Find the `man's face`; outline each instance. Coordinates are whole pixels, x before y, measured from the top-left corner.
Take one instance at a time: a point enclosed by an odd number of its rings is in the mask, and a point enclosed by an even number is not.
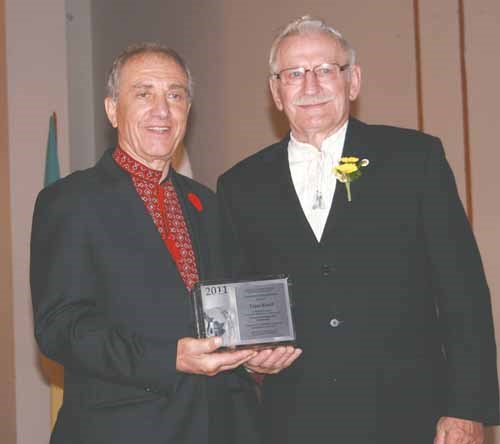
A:
[[[313,72],[307,72],[304,80],[301,84],[285,85],[281,80],[272,78],[269,83],[275,104],[280,111],[284,111],[289,121],[292,133],[299,141],[310,143],[319,148],[322,141],[342,126],[348,120],[350,108],[350,101],[355,100],[359,93],[361,77],[359,66],[355,65],[340,73],[337,79],[325,81],[319,81]],[[347,56],[339,43],[327,34],[315,32],[301,35],[296,35],[285,38],[279,46],[276,58],[277,72],[287,68],[302,67],[309,69],[324,63],[337,63],[341,65],[348,63]]]
[[[168,166],[176,149],[184,137],[190,105],[188,94],[188,82],[187,77],[183,70],[175,61],[161,54],[143,54],[134,57],[127,61],[120,72],[118,97],[116,102],[108,96],[105,101],[106,112],[111,123],[118,131],[118,142],[121,148],[134,158],[154,169],[163,170]]]

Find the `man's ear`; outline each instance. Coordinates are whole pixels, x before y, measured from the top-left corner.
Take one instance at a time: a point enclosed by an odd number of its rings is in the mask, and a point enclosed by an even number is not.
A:
[[[282,103],[279,90],[278,79],[270,78],[269,80],[269,84],[273,99],[276,106],[279,111],[283,111],[283,103]]]
[[[110,97],[106,97],[104,101],[105,109],[108,119],[114,129],[115,128],[117,127],[117,120],[116,116],[117,106],[117,102]]]
[[[352,101],[356,100],[360,92],[361,86],[361,69],[359,65],[354,65],[350,68],[351,70],[350,74],[349,95],[349,100]]]

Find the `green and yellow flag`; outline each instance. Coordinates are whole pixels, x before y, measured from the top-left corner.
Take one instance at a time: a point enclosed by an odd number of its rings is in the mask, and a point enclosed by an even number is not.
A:
[[[56,116],[54,112],[50,117],[49,122],[49,128],[47,144],[46,157],[45,167],[44,186],[47,186],[54,182],[60,178],[60,173],[58,157],[57,144],[56,121]]]
[[[51,427],[55,423],[59,409],[62,403],[63,393],[63,389],[64,371],[62,366],[42,355],[41,360],[42,367],[50,382],[51,402]],[[57,143],[56,114],[54,113],[50,116],[49,123],[49,127],[46,154],[44,181],[44,186],[48,186],[60,178],[60,172],[58,156]]]

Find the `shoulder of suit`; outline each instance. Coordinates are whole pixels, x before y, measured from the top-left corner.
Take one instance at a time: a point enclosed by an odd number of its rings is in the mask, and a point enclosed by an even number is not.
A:
[[[285,139],[270,145],[260,150],[235,164],[235,165],[226,171],[221,177],[222,180],[224,177],[238,176],[242,174],[251,174],[249,175],[257,174],[260,169],[265,165],[274,160],[276,156],[280,154],[287,149],[288,143],[288,136]]]
[[[356,128],[360,128],[376,140],[382,140],[386,139],[407,141],[412,140],[416,143],[431,143],[439,140],[437,137],[415,129],[378,124],[369,124],[353,119],[353,124]]]
[[[87,196],[95,196],[115,187],[120,187],[120,183],[129,184],[129,176],[115,164],[111,157],[111,149],[102,156],[95,166],[82,170],[76,171],[60,179],[42,190],[39,194],[41,198],[48,202],[55,201],[62,201],[76,199],[83,199]],[[212,190],[200,183],[188,177],[176,173],[176,179],[180,181],[187,190],[192,191],[207,199],[211,199],[214,194]]]
[[[441,144],[438,138],[429,134],[413,129],[401,127],[377,124],[368,124],[356,119],[352,118],[351,123],[353,130],[362,132],[365,139],[370,141],[370,146],[378,147],[384,150],[401,150],[406,153],[413,150],[424,152]],[[258,176],[260,170],[268,163],[275,159],[275,157],[287,148],[288,137],[278,142],[268,146],[258,151],[252,155],[240,161],[220,176],[219,180],[223,181],[232,178],[238,178],[239,181],[246,176],[254,178]]]
[[[73,172],[41,190],[37,200],[47,206],[74,208],[87,200],[93,201],[98,196],[105,194],[106,190],[114,188],[120,183],[128,183],[129,179],[128,175],[116,165],[112,158],[112,153],[113,149],[108,149],[102,156],[94,166]]]
[[[66,190],[76,189],[80,187],[84,188],[91,182],[96,178],[93,171],[95,167],[93,167],[83,170],[78,170],[71,173],[59,179],[53,183],[44,188],[45,191],[49,192],[56,194],[62,192]]]
[[[380,158],[387,158],[398,159],[401,161],[416,161],[425,159],[432,153],[443,152],[443,147],[439,138],[415,129],[394,126],[375,124],[367,124],[355,119],[351,119],[351,131],[354,131],[368,145],[369,150],[373,150],[380,154]]]
[[[88,207],[96,202],[96,191],[95,169],[93,167],[88,169],[74,172],[67,176],[42,189],[39,193],[35,203],[33,221],[37,220],[43,223],[57,223],[68,218],[89,218]]]

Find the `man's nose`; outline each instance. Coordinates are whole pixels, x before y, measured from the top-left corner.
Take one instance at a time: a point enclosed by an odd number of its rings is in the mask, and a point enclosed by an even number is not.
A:
[[[153,109],[153,113],[158,116],[164,118],[168,116],[170,108],[170,105],[166,96],[164,95],[158,95],[155,99]]]
[[[311,70],[309,70],[305,72],[304,84],[304,88],[305,92],[310,93],[315,93],[320,89],[319,82],[318,80],[315,72]]]

